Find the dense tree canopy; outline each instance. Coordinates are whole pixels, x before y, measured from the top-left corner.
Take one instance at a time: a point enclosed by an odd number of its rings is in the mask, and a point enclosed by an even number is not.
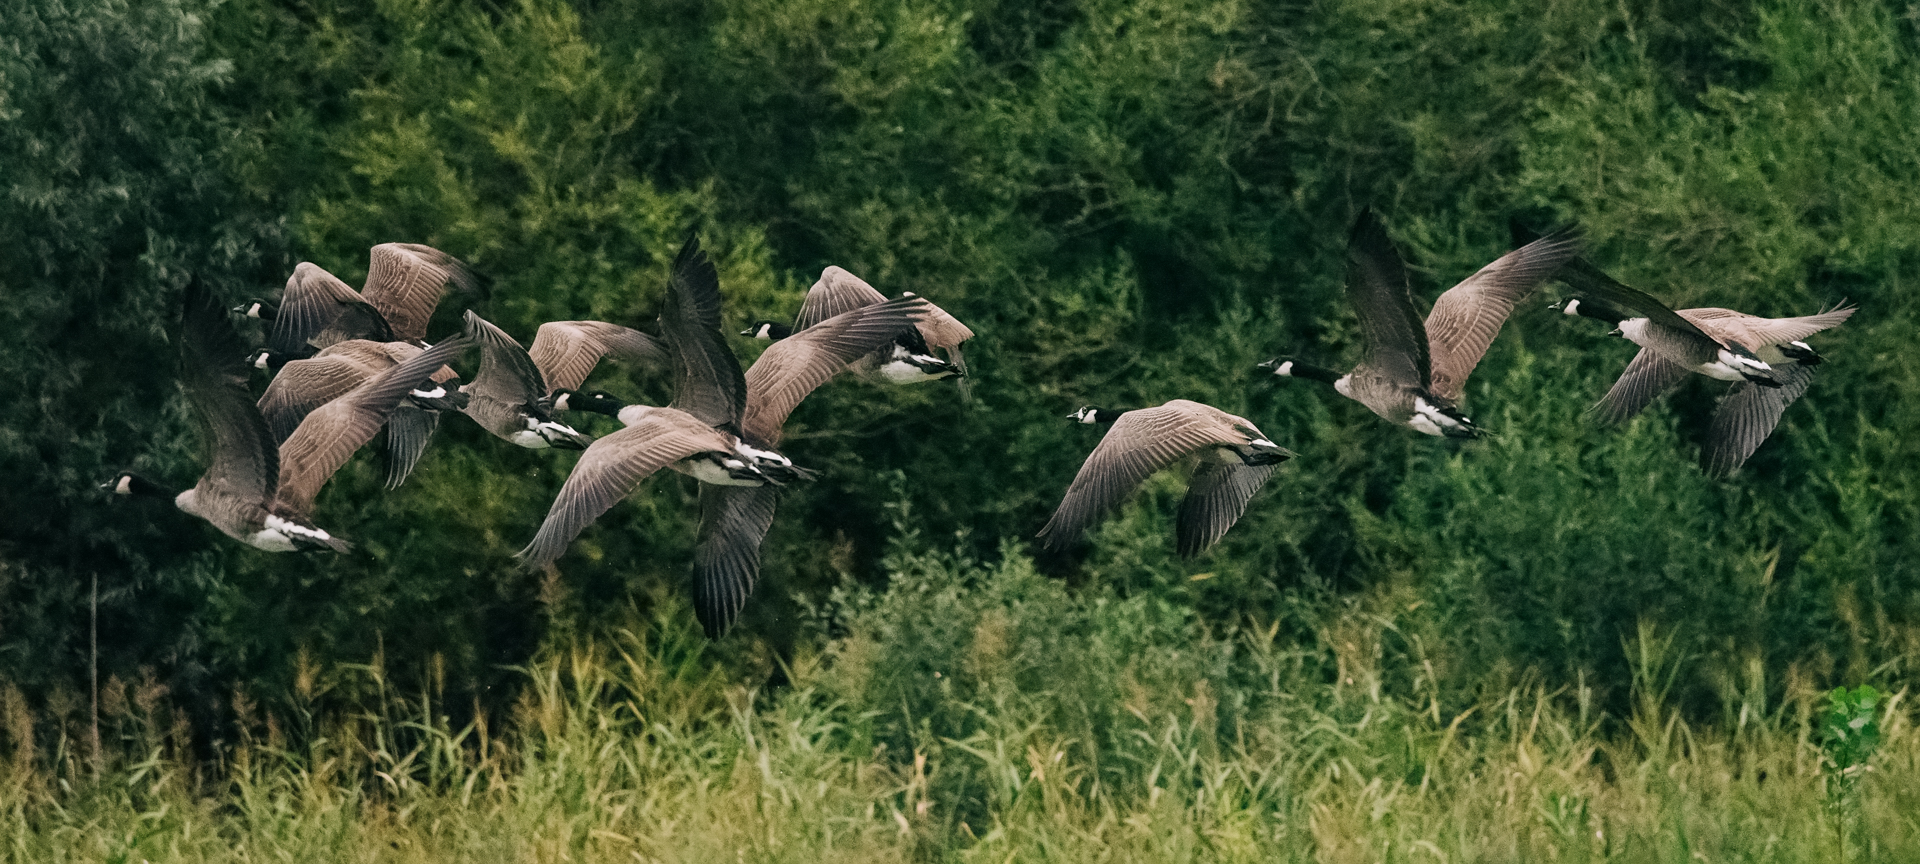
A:
[[[1226,0],[651,2],[94,2],[6,0],[0,55],[1,246],[0,445],[0,677],[44,693],[84,680],[89,586],[99,581],[102,673],[165,675],[212,710],[237,685],[275,698],[311,663],[386,661],[478,694],[555,632],[593,631],[684,587],[697,517],[692,480],[662,475],[587,531],[551,574],[520,574],[513,565],[576,456],[519,449],[450,421],[408,485],[388,494],[369,453],[322,493],[317,519],[364,550],[339,559],[261,554],[153,502],[115,501],[92,487],[129,464],[184,485],[199,471],[170,342],[182,286],[195,275],[235,302],[272,289],[303,259],[358,284],[374,243],[425,242],[465,259],[494,280],[487,316],[524,341],[541,321],[582,317],[650,327],[679,237],[696,227],[719,263],[729,323],[790,316],[822,266],[843,265],[885,291],[923,293],[973,326],[971,401],[944,384],[898,389],[843,378],[794,414],[786,452],[823,477],[784,496],[756,599],[719,654],[757,671],[835,627],[830,590],[885,582],[888,549],[987,559],[1021,555],[1099,433],[1062,419],[1071,409],[1197,399],[1246,416],[1297,453],[1214,553],[1188,565],[1171,554],[1181,477],[1161,477],[1072,558],[1038,562],[1076,591],[1155,595],[1201,627],[1275,626],[1275,640],[1324,641],[1324,610],[1358,605],[1386,617],[1451,700],[1527,673],[1625,688],[1624,638],[1653,621],[1726,671],[1756,660],[1822,681],[1909,674],[1920,649],[1919,373],[1906,361],[1920,276],[1920,56],[1912,21],[1884,3],[1249,3]],[[1699,379],[1620,430],[1582,416],[1632,355],[1633,346],[1545,309],[1552,287],[1516,313],[1472,380],[1466,408],[1499,437],[1469,444],[1418,437],[1305,382],[1272,380],[1253,364],[1284,350],[1336,366],[1357,356],[1358,327],[1341,293],[1345,228],[1365,205],[1383,214],[1426,300],[1508,248],[1507,219],[1581,226],[1596,264],[1678,306],[1723,305],[1765,315],[1805,314],[1846,299],[1862,311],[1816,343],[1829,363],[1762,450],[1732,480],[1709,480],[1694,463],[1719,385]],[[671,397],[662,375],[609,366],[593,385],[633,400]],[[1681,689],[1710,699],[1723,679],[1704,674]]]

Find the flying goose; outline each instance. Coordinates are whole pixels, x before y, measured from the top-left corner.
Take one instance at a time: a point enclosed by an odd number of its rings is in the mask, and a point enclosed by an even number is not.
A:
[[[276,374],[257,404],[277,442],[285,442],[312,411],[346,394],[380,372],[418,355],[424,349],[407,342],[380,343],[367,340],[344,340],[321,350],[312,358],[287,362]],[[440,410],[458,410],[457,384],[459,375],[445,365],[430,375],[428,384],[408,395],[389,417],[387,426],[388,488],[398,487],[412,471],[437,427]]]
[[[1047,549],[1057,551],[1071,546],[1109,511],[1130,497],[1145,479],[1190,454],[1199,454],[1200,461],[1178,515],[1176,533],[1179,554],[1190,559],[1206,551],[1238,521],[1249,501],[1271,475],[1279,463],[1296,455],[1267,439],[1250,421],[1196,401],[1174,400],[1158,407],[1125,411],[1086,407],[1068,416],[1082,423],[1112,424],[1098,446],[1089,454],[1053,515],[1039,533]]]
[[[662,466],[701,479],[702,520],[694,580],[695,610],[709,636],[716,638],[730,626],[751,590],[758,571],[758,544],[771,522],[775,484],[811,476],[774,451],[785,416],[812,390],[853,361],[887,343],[902,329],[911,329],[928,304],[908,297],[845,315],[768,349],[745,374],[720,339],[717,272],[691,236],[675,262],[662,328],[673,351],[680,386],[672,407],[626,405],[604,394],[556,391],[555,404],[617,416],[627,427],[597,440],[574,468],[534,540],[519,554],[531,568],[555,561],[575,536]]]
[[[683,446],[711,445],[713,440],[662,436],[662,414],[692,417],[673,409],[626,404],[603,392],[556,391],[555,404],[616,416],[629,428],[599,438],[575,467],[534,542],[521,552],[530,567],[538,567],[557,559],[574,537],[657,469],[666,466],[701,479],[702,518],[694,569],[695,610],[708,635],[718,639],[737,617],[758,578],[759,545],[771,523],[778,483],[712,479],[702,474],[700,458],[733,471],[753,467],[734,450],[706,450],[663,464],[658,453],[677,454]],[[778,445],[785,419],[810,392],[858,359],[887,344],[901,329],[911,329],[928,304],[918,297],[907,297],[851,311],[770,346],[744,375],[748,404],[739,423],[739,443],[758,451],[772,451]],[[619,483],[609,484],[605,478],[618,472]],[[650,423],[642,433],[632,430]]]
[[[1714,307],[1672,310],[1649,295],[1617,282],[1585,260],[1575,260],[1560,275],[1579,292],[1560,304],[1562,312],[1615,324],[1617,332],[1642,346],[1623,373],[1593,410],[1604,423],[1624,423],[1694,373],[1734,382],[1716,408],[1701,455],[1702,466],[1710,475],[1724,477],[1739,469],[1776,427],[1785,410],[1809,388],[1815,372],[1812,367],[1825,361],[1804,339],[1845,322],[1857,309],[1843,305],[1811,316],[1769,319]]]
[[[942,309],[929,303],[929,313],[918,326],[901,333],[890,345],[884,345],[853,367],[861,375],[876,375],[896,384],[910,384],[966,375],[960,345],[974,335],[970,329]],[[770,321],[759,321],[739,334],[762,340],[781,340],[853,309],[886,302],[886,297],[866,282],[843,268],[829,265],[812,286],[792,327]],[[947,360],[931,354],[934,347],[946,352]],[[907,291],[902,297],[917,296]]]
[[[422,342],[434,310],[450,284],[471,297],[484,293],[484,282],[462,261],[436,249],[421,244],[387,243],[371,247],[369,273],[360,293],[322,268],[306,261],[299,264],[289,279],[277,308],[255,299],[235,308],[236,312],[271,322],[268,347],[273,354],[296,360],[343,339]]]
[[[1579,239],[1568,234],[1543,238],[1506,254],[1439,296],[1423,324],[1415,311],[1402,261],[1385,230],[1369,209],[1362,212],[1351,232],[1348,248],[1347,294],[1360,320],[1366,352],[1362,362],[1346,375],[1282,356],[1259,365],[1276,375],[1302,377],[1331,384],[1342,395],[1359,402],[1386,420],[1435,436],[1471,438],[1485,434],[1456,408],[1466,381],[1516,304],[1579,252]]]
[[[194,488],[177,493],[130,472],[123,472],[103,486],[118,494],[171,497],[177,509],[206,521],[228,535],[265,551],[328,550],[345,553],[352,545],[315,526],[309,518],[313,497],[333,472],[379,428],[385,413],[464,345],[454,340],[392,368],[307,418],[284,447],[277,447],[248,390],[238,334],[197,281],[188,290],[181,331],[183,388],[194,411],[209,466]]]
[[[459,388],[466,401],[460,410],[494,435],[528,449],[556,448],[582,450],[594,439],[552,419],[547,407],[549,390],[542,371],[519,342],[469,309],[464,317],[466,336],[482,347],[482,364],[471,382]]]

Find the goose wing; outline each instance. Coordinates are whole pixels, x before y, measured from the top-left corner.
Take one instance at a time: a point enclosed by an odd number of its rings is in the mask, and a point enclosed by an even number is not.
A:
[[[1196,557],[1214,545],[1243,515],[1251,498],[1271,477],[1279,465],[1250,466],[1240,462],[1223,462],[1206,460],[1196,472],[1177,516],[1176,538],[1179,554],[1188,558]]]
[[[1621,424],[1640,413],[1654,399],[1662,395],[1683,381],[1690,373],[1688,369],[1667,359],[1656,349],[1642,347],[1606,395],[1592,409],[1601,421],[1610,424]]]
[[[245,343],[209,291],[196,279],[187,289],[181,329],[181,381],[199,428],[206,470],[194,488],[211,496],[231,497],[262,507],[273,497],[278,484],[279,459],[274,440],[249,391]]]
[[[659,320],[661,331],[673,355],[677,387],[672,406],[716,427],[737,428],[746,407],[746,386],[743,372],[720,328],[722,303],[716,269],[699,245],[697,236],[690,234],[673,264],[665,304]]]
[[[573,539],[590,524],[634,490],[643,479],[667,465],[706,451],[732,452],[729,437],[687,413],[671,410],[650,411],[637,422],[592,442],[575,465],[533,540],[517,554],[531,568],[540,568],[559,558]]]
[[[464,317],[466,337],[482,348],[480,369],[468,387],[474,393],[509,404],[529,404],[546,396],[549,391],[541,371],[521,345],[499,328],[468,309]]]
[[[1360,366],[1401,386],[1423,388],[1429,383],[1429,348],[1423,324],[1414,307],[1403,262],[1378,219],[1368,209],[1362,211],[1350,235],[1348,249],[1349,266],[1346,285],[1348,297],[1358,317],[1365,342],[1365,356]]]
[[[1723,309],[1684,310],[1679,314],[1689,317],[1704,329],[1717,330],[1733,340],[1754,348],[1801,340],[1845,322],[1858,308],[1842,306],[1810,316],[1768,319]]]
[[[1784,411],[1808,389],[1816,371],[1811,367],[1795,364],[1775,367],[1780,387],[1765,387],[1749,381],[1736,382],[1716,410],[1701,454],[1703,467],[1712,476],[1726,476],[1737,470],[1770,435],[1777,425]]]
[[[1055,512],[1039,534],[1050,549],[1062,549],[1077,541],[1084,531],[1133,494],[1142,481],[1186,455],[1204,447],[1248,444],[1246,437],[1217,418],[1177,402],[1158,407],[1127,412],[1117,420],[1083,464]]]
[[[394,489],[401,485],[414,469],[437,428],[440,413],[436,410],[417,406],[403,401],[388,418],[386,426],[388,436],[386,449],[387,463],[386,489]]]
[[[559,321],[540,325],[528,353],[541,372],[548,390],[575,390],[584,382],[602,358],[609,357],[622,362],[665,362],[669,354],[656,340],[639,330],[600,321]]]
[[[384,341],[392,339],[389,324],[379,310],[349,286],[327,271],[309,262],[303,262],[296,266],[283,291],[280,304],[268,337],[268,349],[283,356],[302,357],[344,339],[369,339]]]
[[[744,376],[749,396],[740,434],[755,446],[772,447],[777,444],[786,418],[808,394],[856,360],[888,344],[901,333],[911,331],[930,304],[918,297],[906,297],[844,312],[770,345]]]
[[[1516,305],[1580,251],[1579,239],[1569,235],[1557,235],[1533,241],[1504,255],[1438,297],[1424,324],[1430,351],[1431,365],[1430,392],[1445,399],[1457,401],[1469,376]]]
[[[863,280],[844,269],[830,264],[809,290],[793,326],[794,331],[804,330],[832,318],[853,310],[886,302],[886,297]]]
[[[484,294],[483,280],[462,261],[433,247],[408,243],[384,243],[371,248],[368,276],[361,295],[382,312],[397,339],[409,341],[425,340],[428,322],[450,285],[472,299]]]
[[[421,385],[443,365],[470,344],[464,337],[446,340],[374,376],[349,393],[311,412],[280,448],[279,484],[274,512],[303,518],[311,512],[313,501],[322,485],[361,447],[371,440],[409,392]]]
[[[692,589],[695,611],[708,637],[717,639],[729,629],[753,591],[759,574],[760,546],[771,525],[778,497],[778,487],[768,485],[749,487],[700,484],[701,524],[695,554]]]
[[[351,354],[323,354],[317,357],[288,362],[269,384],[257,404],[277,444],[284,442],[313,410],[349,392],[382,370],[391,366],[392,362],[374,363]]]

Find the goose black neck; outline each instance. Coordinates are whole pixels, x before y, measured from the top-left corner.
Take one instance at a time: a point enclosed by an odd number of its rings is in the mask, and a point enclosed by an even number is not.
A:
[[[565,395],[564,410],[581,411],[588,411],[616,418],[627,404],[617,399],[603,394],[586,394],[575,391],[563,391]]]
[[[742,331],[741,335],[756,339],[762,339],[770,341],[777,341],[787,338],[792,335],[792,330],[788,325],[770,321],[758,321],[746,330]]]
[[[1341,373],[1331,369],[1294,361],[1291,366],[1288,373],[1292,376],[1321,382],[1331,385],[1341,377]]]
[[[1115,422],[1128,411],[1124,410],[1108,409],[1093,409],[1091,422],[1103,424],[1111,424]],[[1090,422],[1084,420],[1081,422]]]
[[[1601,302],[1577,296],[1567,299],[1568,307],[1562,312],[1601,321],[1616,326],[1629,316]]]

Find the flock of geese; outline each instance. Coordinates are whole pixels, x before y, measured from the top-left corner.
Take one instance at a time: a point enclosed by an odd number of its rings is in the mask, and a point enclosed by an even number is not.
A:
[[[744,372],[726,338],[717,270],[691,235],[672,264],[656,336],[606,321],[560,321],[540,325],[529,349],[469,309],[460,334],[429,345],[426,325],[449,291],[478,300],[487,283],[461,261],[426,245],[390,243],[373,247],[367,280],[359,292],[312,263],[298,264],[276,305],[255,299],[229,311],[269,323],[265,348],[249,351],[228,314],[197,281],[189,286],[180,330],[181,382],[199,424],[208,467],[193,488],[177,493],[128,471],[102,485],[118,494],[162,496],[234,538],[266,551],[350,551],[350,544],[312,523],[313,500],[331,476],[384,428],[388,488],[400,485],[417,464],[445,412],[461,415],[521,448],[583,450],[534,537],[517,555],[529,569],[553,564],[583,530],[663,467],[698,479],[700,519],[691,583],[696,614],[710,637],[724,634],[745,605],[758,577],[760,544],[770,527],[781,486],[815,477],[778,451],[785,419],[808,394],[843,371],[903,385],[966,377],[961,346],[975,334],[943,309],[909,292],[891,300],[845,269],[827,266],[792,324],[758,320],[738,334],[772,343]],[[1580,257],[1580,238],[1567,230],[1539,238],[1515,225],[1517,247],[1437,297],[1424,321],[1415,309],[1404,264],[1380,221],[1364,210],[1349,235],[1346,293],[1361,324],[1365,356],[1345,375],[1286,355],[1259,364],[1274,375],[1320,381],[1393,423],[1436,437],[1475,438],[1487,434],[1457,407],[1466,381],[1516,305],[1551,278],[1573,288],[1559,310],[1605,322],[1641,349],[1594,411],[1603,422],[1623,423],[1693,373],[1731,382],[1701,451],[1704,469],[1719,476],[1736,470],[1770,434],[1786,407],[1806,391],[1820,356],[1803,340],[1845,321],[1855,309],[1843,306],[1802,318],[1767,319],[1719,308],[1672,310],[1652,296],[1617,282]],[[1128,411],[1085,406],[1070,419],[1109,426],[1038,536],[1049,551],[1069,548],[1152,475],[1192,456],[1199,462],[1176,519],[1177,550],[1185,557],[1202,555],[1238,521],[1253,497],[1292,452],[1268,439],[1251,421],[1198,402],[1179,400]],[[606,392],[579,390],[601,361],[671,368],[676,395],[666,407],[627,403]],[[595,439],[555,418],[578,410],[613,416],[624,428]],[[478,350],[479,369],[466,381],[449,365]],[[248,382],[254,367],[274,373],[263,395],[254,398]]]

